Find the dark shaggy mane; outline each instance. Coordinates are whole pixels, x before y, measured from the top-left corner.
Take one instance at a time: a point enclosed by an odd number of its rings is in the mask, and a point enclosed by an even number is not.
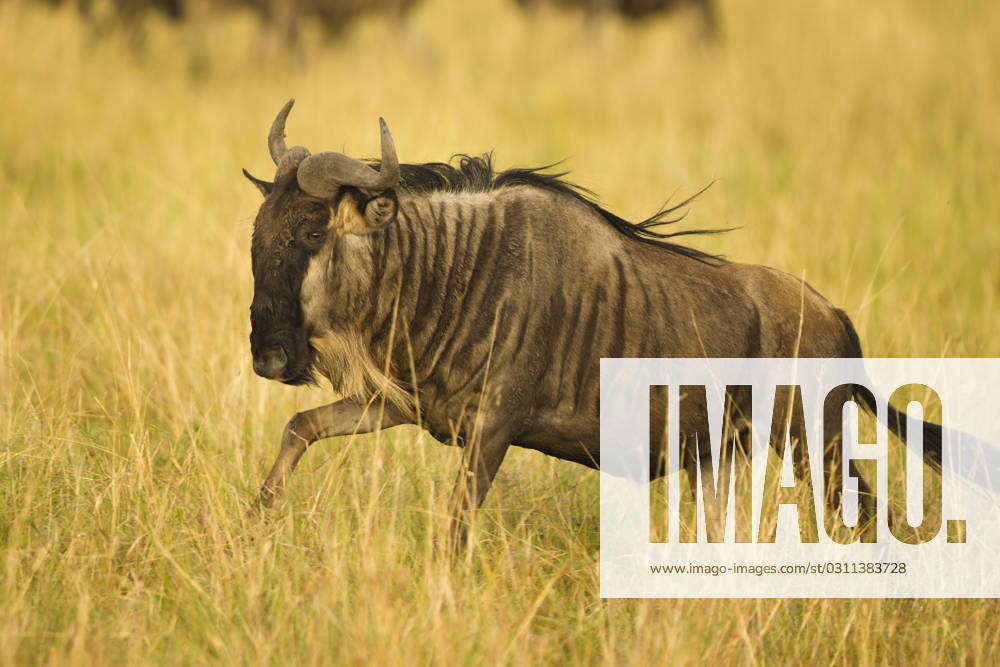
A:
[[[711,184],[675,205],[663,207],[653,215],[639,222],[630,222],[610,212],[600,205],[594,192],[564,179],[568,172],[549,172],[556,164],[533,168],[518,168],[497,172],[493,168],[491,152],[481,156],[455,155],[451,160],[457,164],[438,162],[419,164],[401,164],[401,187],[406,193],[425,194],[436,192],[489,192],[509,186],[524,185],[536,187],[566,195],[584,203],[622,234],[640,242],[655,246],[683,256],[714,265],[726,264],[726,260],[721,256],[704,252],[669,240],[681,236],[721,233],[728,229],[701,229],[670,232],[654,231],[656,227],[674,224],[684,219],[686,212],[682,210],[707,189]]]

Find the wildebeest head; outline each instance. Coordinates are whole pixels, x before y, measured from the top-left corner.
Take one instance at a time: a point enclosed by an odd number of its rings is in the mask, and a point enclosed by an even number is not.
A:
[[[254,223],[251,252],[254,292],[251,308],[251,348],[254,370],[260,376],[295,385],[312,381],[312,353],[300,297],[303,280],[311,258],[344,235],[368,232],[392,221],[396,213],[394,186],[399,182],[399,167],[392,138],[384,120],[380,118],[382,155],[378,170],[366,163],[336,152],[324,152],[312,155],[302,146],[286,147],[283,126],[295,100],[289,100],[275,118],[268,136],[270,154],[277,167],[273,183],[257,179],[244,170],[244,175],[266,196]],[[377,199],[379,206],[368,206]]]

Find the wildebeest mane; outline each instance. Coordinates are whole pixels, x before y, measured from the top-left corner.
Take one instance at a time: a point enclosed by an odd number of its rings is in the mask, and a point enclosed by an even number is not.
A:
[[[680,222],[686,215],[685,207],[706,190],[708,186],[673,206],[665,205],[653,215],[635,224],[618,216],[599,205],[595,192],[564,179],[568,172],[549,171],[559,163],[533,168],[516,168],[498,172],[493,169],[491,152],[479,156],[457,154],[451,159],[458,164],[439,162],[400,165],[401,175],[400,188],[405,192],[416,194],[428,194],[434,192],[488,192],[510,186],[523,185],[537,187],[572,197],[588,206],[619,232],[637,241],[658,247],[680,255],[711,264],[725,264],[723,256],[708,253],[669,240],[680,236],[721,233],[728,229],[700,229],[671,232],[656,231],[656,228]],[[378,166],[377,161],[372,161],[373,166]]]

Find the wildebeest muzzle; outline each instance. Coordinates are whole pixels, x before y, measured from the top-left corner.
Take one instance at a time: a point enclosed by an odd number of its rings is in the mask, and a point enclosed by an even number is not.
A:
[[[255,297],[251,310],[251,322],[252,328],[250,340],[254,372],[262,377],[293,385],[305,384],[312,381],[311,368],[311,350],[306,332],[301,323],[301,315],[295,308],[293,312],[279,314],[274,309],[260,305],[260,299]]]

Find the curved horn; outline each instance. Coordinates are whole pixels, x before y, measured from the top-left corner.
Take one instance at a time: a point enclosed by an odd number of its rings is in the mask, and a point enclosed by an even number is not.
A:
[[[400,176],[399,165],[393,139],[384,118],[379,118],[381,137],[381,162],[379,174],[379,179],[380,185],[376,189],[386,189],[394,186],[398,183]]]
[[[308,157],[300,163],[297,173],[298,185],[305,191],[316,196],[325,197],[333,195],[340,185],[349,185],[377,191],[385,190],[395,186],[399,182],[400,171],[392,137],[384,120],[380,119],[382,139],[382,159],[379,172],[361,161],[337,152],[322,152]]]
[[[284,137],[284,132],[286,120],[294,103],[294,99],[290,99],[280,110],[274,120],[268,135],[268,143],[269,151],[273,161],[277,165],[282,157],[288,150]]]

